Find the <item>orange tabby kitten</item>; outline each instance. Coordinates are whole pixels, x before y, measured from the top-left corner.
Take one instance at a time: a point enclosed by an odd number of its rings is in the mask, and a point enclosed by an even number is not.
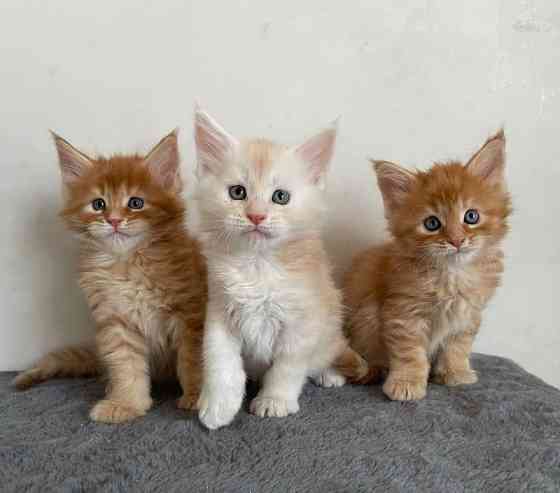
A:
[[[65,195],[65,206],[61,214],[70,230],[80,239],[79,279],[96,323],[96,348],[68,348],[48,354],[33,367],[19,375],[14,383],[20,389],[54,376],[85,376],[97,374],[103,367],[108,377],[107,396],[93,407],[90,415],[93,420],[114,423],[129,420],[145,414],[153,404],[150,395],[150,377],[159,378],[178,376],[184,394],[177,405],[187,409],[195,407],[201,383],[201,349],[206,297],[206,280],[205,265],[194,240],[190,238],[184,228],[184,205],[180,195],[182,187],[179,171],[179,157],[176,131],[167,136],[145,157],[136,155],[90,158],[54,134],[61,169]]]
[[[448,385],[476,383],[477,378],[469,363],[472,344],[481,322],[481,313],[498,286],[503,268],[501,242],[508,230],[507,219],[511,212],[510,199],[504,179],[505,155],[505,136],[501,131],[486,142],[465,166],[457,162],[435,165],[427,172],[412,172],[390,162],[376,161],[374,165],[383,199],[392,240],[383,245],[371,248],[357,257],[347,278],[345,288],[346,303],[350,310],[348,322],[353,347],[363,354],[373,366],[389,369],[383,389],[386,395],[393,400],[415,400],[425,397],[430,369],[435,382]]]

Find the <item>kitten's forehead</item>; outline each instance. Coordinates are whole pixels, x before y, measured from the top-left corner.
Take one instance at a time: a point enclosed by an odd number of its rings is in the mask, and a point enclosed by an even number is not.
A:
[[[257,182],[265,181],[273,173],[275,166],[280,158],[286,152],[286,147],[265,139],[250,139],[242,141],[239,152],[239,157],[238,161],[245,171],[247,178]]]

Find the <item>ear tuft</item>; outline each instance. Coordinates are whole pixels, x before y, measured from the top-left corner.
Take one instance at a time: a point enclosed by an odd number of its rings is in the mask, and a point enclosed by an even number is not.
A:
[[[218,174],[225,162],[232,157],[239,145],[238,140],[230,134],[195,102],[194,117],[194,135],[197,157],[197,174],[199,178],[209,174]]]
[[[181,191],[182,185],[180,175],[180,157],[178,147],[178,137],[179,129],[176,128],[162,139],[148,154],[143,160],[153,178],[164,188],[177,192]]]
[[[309,166],[309,175],[313,184],[323,186],[334,151],[337,134],[339,118],[327,127],[304,142],[295,149],[295,154]]]
[[[397,207],[401,206],[411,190],[416,178],[415,174],[404,168],[396,164],[387,161],[375,160],[370,160],[373,165],[374,170],[377,176],[378,185],[381,192],[387,216],[390,216]]]
[[[506,140],[503,128],[490,138],[489,137],[483,145],[471,158],[465,166],[472,173],[478,176],[487,182],[493,185],[501,185],[504,183],[505,165],[505,150]]]
[[[67,141],[51,130],[49,130],[53,139],[58,153],[59,165],[61,170],[63,185],[68,186],[73,184],[77,181],[93,167],[93,160],[83,153],[74,147]]]

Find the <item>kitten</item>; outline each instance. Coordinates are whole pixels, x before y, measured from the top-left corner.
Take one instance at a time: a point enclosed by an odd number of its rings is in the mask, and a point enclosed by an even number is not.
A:
[[[206,427],[213,429],[229,424],[240,408],[244,396],[246,377],[262,380],[262,388],[250,405],[250,411],[259,416],[283,417],[299,411],[298,398],[308,376],[323,386],[340,386],[348,379],[361,379],[368,371],[365,361],[349,348],[342,331],[341,295],[333,283],[330,265],[319,233],[325,216],[324,180],[334,147],[336,132],[334,125],[295,148],[285,147],[263,139],[239,140],[229,134],[204,111],[197,109],[195,113],[195,139],[197,150],[199,183],[195,195],[197,229],[207,261],[209,298],[204,340],[204,382],[199,404],[199,417]]]
[[[14,382],[18,388],[25,388],[54,376],[92,376],[105,369],[108,379],[107,396],[93,407],[90,416],[93,420],[114,423],[126,421],[145,414],[153,404],[150,395],[150,376],[157,379],[178,376],[184,393],[177,405],[187,409],[194,408],[199,396],[201,381],[201,355],[206,293],[205,264],[195,241],[189,237],[184,227],[184,206],[181,196],[182,183],[180,178],[177,133],[167,135],[146,157],[136,155],[90,158],[54,134],[62,175],[65,203],[61,216],[80,241],[79,281],[84,292],[96,323],[96,347],[68,348],[48,354],[33,367],[19,375]]]
[[[481,313],[498,286],[503,268],[501,243],[507,232],[511,205],[505,182],[505,136],[502,130],[486,142],[465,166],[455,162],[436,164],[427,172],[412,172],[390,162],[376,161],[374,166],[384,203],[387,220],[393,239],[383,245],[371,248],[357,257],[347,277],[344,300],[349,308],[348,328],[351,336],[351,345],[366,358],[370,365],[390,370],[382,390],[392,400],[415,400],[425,397],[430,369],[435,382],[447,385],[473,384],[478,378],[468,363],[473,341],[481,323]]]

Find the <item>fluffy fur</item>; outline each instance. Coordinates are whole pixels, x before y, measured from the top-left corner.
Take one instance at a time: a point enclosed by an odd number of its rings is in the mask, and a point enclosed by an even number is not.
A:
[[[204,383],[199,405],[199,416],[205,426],[212,429],[229,424],[240,408],[244,395],[246,376],[263,381],[261,390],[250,405],[251,412],[259,416],[284,416],[299,411],[298,398],[307,376],[323,387],[343,385],[345,378],[360,379],[367,374],[366,362],[350,349],[342,333],[341,294],[335,287],[331,275],[331,268],[320,237],[320,229],[325,215],[324,180],[334,146],[336,128],[331,126],[297,148],[289,148],[261,139],[239,141],[224,130],[204,111],[197,109],[195,113],[195,139],[197,148],[199,181],[195,196],[195,220],[208,264],[209,300],[204,342]],[[290,194],[289,202],[282,206],[272,199],[277,189]],[[230,187],[243,186],[247,196],[236,200],[230,194]]]
[[[508,230],[507,219],[511,212],[510,197],[506,189],[504,174],[505,160],[505,138],[502,131],[487,141],[465,166],[457,162],[435,165],[427,172],[412,172],[392,163],[376,161],[374,165],[383,199],[392,240],[382,245],[371,248],[356,258],[345,282],[345,302],[349,309],[348,325],[352,346],[365,357],[372,366],[390,370],[382,390],[393,400],[413,400],[425,397],[430,369],[435,382],[452,385],[476,383],[477,378],[469,363],[472,344],[481,322],[481,313],[498,286],[503,268],[501,242]],[[434,215],[442,224],[436,231],[429,231],[423,221]],[[475,224],[468,224],[464,216],[469,209],[477,210],[480,220]]]
[[[33,367],[17,377],[15,383],[21,389],[54,376],[87,376],[106,372],[108,379],[107,395],[91,411],[91,419],[104,422],[122,422],[144,414],[152,405],[150,394],[150,376],[157,379],[178,376],[184,393],[177,405],[187,409],[194,408],[199,396],[201,383],[201,355],[206,297],[206,280],[205,265],[197,244],[185,231],[176,131],[167,136],[145,157],[134,155],[92,159],[76,149],[60,137],[54,136],[62,174],[65,202],[61,217],[80,240],[79,281],[91,309],[96,325],[96,348],[68,348],[48,354]],[[143,207],[131,207],[131,197],[143,200]],[[104,199],[104,208],[98,210],[94,207],[96,199]]]

